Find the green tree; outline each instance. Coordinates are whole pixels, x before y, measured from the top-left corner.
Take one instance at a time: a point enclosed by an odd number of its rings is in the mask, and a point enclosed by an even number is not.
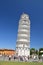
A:
[[[43,48],[40,48],[39,51],[39,56],[43,54],[43,52],[40,51],[43,51]]]
[[[38,50],[34,49],[36,48],[31,48],[30,51],[30,55],[34,54],[38,55],[39,54]]]
[[[38,50],[35,51],[36,55],[40,54],[39,53]]]
[[[30,55],[35,54],[35,48],[31,48],[30,51]]]

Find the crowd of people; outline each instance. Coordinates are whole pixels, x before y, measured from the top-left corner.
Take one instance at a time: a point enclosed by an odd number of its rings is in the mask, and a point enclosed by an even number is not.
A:
[[[23,56],[18,56],[14,55],[10,56],[4,55],[0,55],[0,60],[4,61],[2,60],[7,61],[31,61],[29,62],[36,61],[43,61],[43,57],[39,59],[40,58],[34,57],[33,58],[28,56],[29,57]]]

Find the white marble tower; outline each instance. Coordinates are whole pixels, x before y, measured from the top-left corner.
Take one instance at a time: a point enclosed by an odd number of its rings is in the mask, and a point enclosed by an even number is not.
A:
[[[17,39],[16,46],[16,54],[19,56],[30,56],[30,20],[28,15],[24,13],[23,13],[20,18],[19,22],[18,31]]]

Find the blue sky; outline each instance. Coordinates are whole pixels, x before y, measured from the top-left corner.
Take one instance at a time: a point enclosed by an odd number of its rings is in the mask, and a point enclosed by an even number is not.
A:
[[[15,49],[16,47],[16,43],[17,37],[18,25],[20,17],[23,12],[27,13],[30,17],[31,24],[31,28],[30,41],[31,39],[30,44],[31,49],[32,47],[38,49],[41,47],[43,47],[43,0],[0,0],[0,48],[2,48]]]

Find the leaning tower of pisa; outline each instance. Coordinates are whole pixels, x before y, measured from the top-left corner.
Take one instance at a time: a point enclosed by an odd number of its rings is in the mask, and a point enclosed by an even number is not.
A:
[[[18,56],[30,56],[30,22],[29,15],[24,13],[23,13],[20,18],[18,28],[17,40],[16,45],[16,52]]]

